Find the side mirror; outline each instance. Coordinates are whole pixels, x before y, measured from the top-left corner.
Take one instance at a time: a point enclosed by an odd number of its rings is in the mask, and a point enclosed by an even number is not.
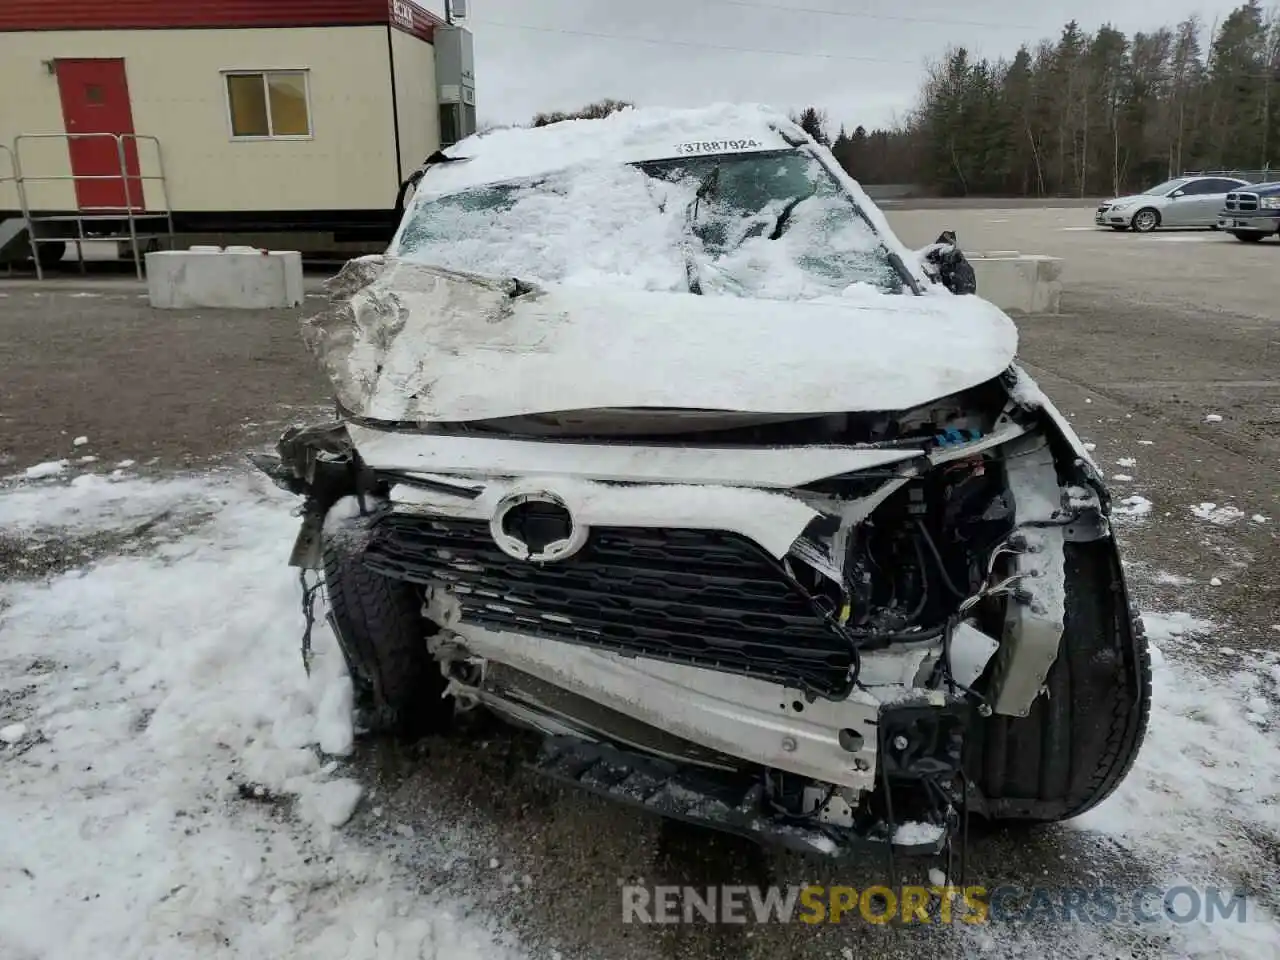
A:
[[[1171,199],[1177,199],[1182,197],[1186,195],[1184,190],[1179,189],[1170,194]]]
[[[973,267],[958,248],[955,231],[946,230],[942,232],[928,258],[937,271],[939,282],[954,295],[977,294],[977,281]]]

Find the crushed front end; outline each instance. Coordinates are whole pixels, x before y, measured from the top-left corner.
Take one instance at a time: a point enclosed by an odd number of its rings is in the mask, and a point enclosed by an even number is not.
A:
[[[947,846],[968,812],[985,802],[966,765],[966,745],[973,726],[994,715],[1025,717],[1040,694],[1063,635],[1065,542],[1109,537],[1104,490],[1078,443],[1016,367],[999,378],[912,411],[754,424],[663,436],[681,418],[598,411],[592,424],[539,421],[421,432],[347,420],[286,433],[277,462],[260,464],[282,484],[309,498],[293,563],[319,570],[322,542],[342,542],[374,573],[409,586],[420,597],[426,642],[458,710],[481,706],[547,736],[541,773],[670,816],[830,854],[893,838],[890,851],[934,853]],[[477,455],[505,466],[476,470]]]
[[[307,500],[293,564],[323,573],[335,630],[360,691],[396,726],[430,699],[453,710],[484,708],[545,736],[540,773],[658,812],[830,854],[872,842],[891,852],[947,850],[968,814],[1047,821],[1073,816],[1101,801],[1124,777],[1141,742],[1149,709],[1150,667],[1142,637],[1134,631],[1100,477],[1072,429],[1016,364],[1017,330],[1006,314],[973,292],[949,243],[926,271],[831,155],[785,119],[754,109],[655,114],[474,139],[426,172],[387,255],[354,259],[330,284],[330,309],[304,322],[303,335],[335,387],[336,422],[289,432],[268,472]],[[580,140],[573,163],[546,143]]]

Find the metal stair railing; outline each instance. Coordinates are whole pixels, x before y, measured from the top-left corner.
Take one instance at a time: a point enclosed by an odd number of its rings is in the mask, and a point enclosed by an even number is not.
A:
[[[139,280],[144,276],[143,259],[139,241],[167,239],[171,249],[174,241],[174,225],[161,144],[157,137],[137,134],[88,133],[59,133],[55,134],[20,134],[14,138],[11,154],[22,212],[26,222],[38,279],[43,280],[43,270],[37,244],[75,241],[81,272],[85,269],[82,243],[92,240],[128,241]],[[23,141],[62,140],[67,143],[69,153],[72,139],[109,138],[114,141],[119,173],[89,175],[69,174],[31,176],[24,173],[21,158],[21,145]],[[124,191],[124,207],[84,207],[77,198],[74,213],[39,213],[32,210],[26,185],[35,183],[64,182],[76,183],[89,181],[120,181]],[[150,211],[145,208],[145,181],[159,181],[164,211]],[[158,174],[144,174],[139,145],[143,140],[154,145]],[[76,236],[42,236],[37,224],[75,224]],[[161,220],[165,220],[165,232],[139,231],[139,221]],[[138,160],[138,173],[129,173],[126,146],[131,141]],[[95,223],[107,229],[106,233],[86,230],[86,223]],[[127,232],[111,232],[110,226],[127,223]],[[134,202],[135,189],[138,203]]]

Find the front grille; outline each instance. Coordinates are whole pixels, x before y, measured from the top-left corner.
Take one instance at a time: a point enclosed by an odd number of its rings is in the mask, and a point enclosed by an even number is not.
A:
[[[447,585],[460,604],[462,621],[495,630],[527,634],[781,682],[825,696],[842,697],[848,693],[852,655],[849,641],[826,620],[765,551],[748,539],[732,533],[686,529],[594,528],[581,552],[563,561],[541,565],[511,558],[497,548],[484,521],[391,514],[376,523],[364,555],[365,564],[379,574],[416,583]]]
[[[1225,207],[1228,211],[1256,211],[1259,207],[1259,196],[1255,193],[1246,193],[1235,192],[1226,194]]]

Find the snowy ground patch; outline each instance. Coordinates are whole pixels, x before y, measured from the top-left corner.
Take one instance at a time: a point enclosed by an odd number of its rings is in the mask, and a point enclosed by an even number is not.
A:
[[[1196,518],[1221,526],[1228,526],[1235,523],[1244,517],[1244,511],[1233,505],[1220,505],[1210,502],[1203,502],[1189,508]]]
[[[301,669],[298,644],[301,626],[298,580],[284,564],[297,522],[289,513],[294,501],[262,480],[236,476],[22,488],[0,494],[0,522],[27,532],[89,534],[167,510],[183,532],[143,556],[113,557],[38,581],[0,584],[0,822],[0,957],[274,957],[509,958],[517,955],[481,925],[413,890],[391,861],[348,842],[336,830],[359,801],[360,787],[324,762],[320,742],[339,752],[350,747],[349,682],[327,630],[317,630],[318,653],[310,681]]]
[[[1213,885],[1247,893],[1249,912],[1247,922],[1195,923],[1173,927],[1178,942],[1170,943],[1168,956],[1205,957],[1280,956],[1280,927],[1275,922],[1274,866],[1267,851],[1280,844],[1280,748],[1268,720],[1280,698],[1273,654],[1242,655],[1241,670],[1226,678],[1209,678],[1196,667],[1184,646],[1212,645],[1220,629],[1210,622],[1186,613],[1147,613],[1144,618],[1151,643],[1154,675],[1152,714],[1146,741],[1132,772],[1111,799],[1072,823],[1077,828],[1112,836],[1150,864],[1165,884]]]
[[[1152,510],[1153,506],[1151,501],[1142,495],[1133,495],[1123,499],[1117,504],[1113,506],[1113,513],[1117,518],[1134,519],[1147,516]]]
[[[0,523],[19,523],[22,536],[91,536],[166,515],[167,533],[142,556],[112,556],[42,580],[0,586],[0,957],[320,958],[513,960],[519,949],[492,933],[483,916],[423,894],[397,864],[343,830],[343,822],[369,802],[334,759],[351,752],[350,690],[329,634],[320,626],[312,680],[300,670],[298,584],[284,563],[297,526],[292,499],[259,479],[230,474],[72,486],[62,481],[24,482],[0,494]],[[1280,656],[1231,650],[1219,626],[1187,613],[1151,613],[1144,617],[1154,646],[1155,694],[1150,733],[1136,768],[1116,794],[1075,826],[1132,852],[1164,884],[1214,885],[1249,891],[1249,921],[1143,927],[972,930],[972,956],[1155,956],[1248,958],[1280,956],[1269,853],[1280,840]],[[1196,655],[1209,646],[1239,662],[1233,672],[1211,679],[1195,666]],[[448,841],[454,856],[480,857],[464,838]]]

